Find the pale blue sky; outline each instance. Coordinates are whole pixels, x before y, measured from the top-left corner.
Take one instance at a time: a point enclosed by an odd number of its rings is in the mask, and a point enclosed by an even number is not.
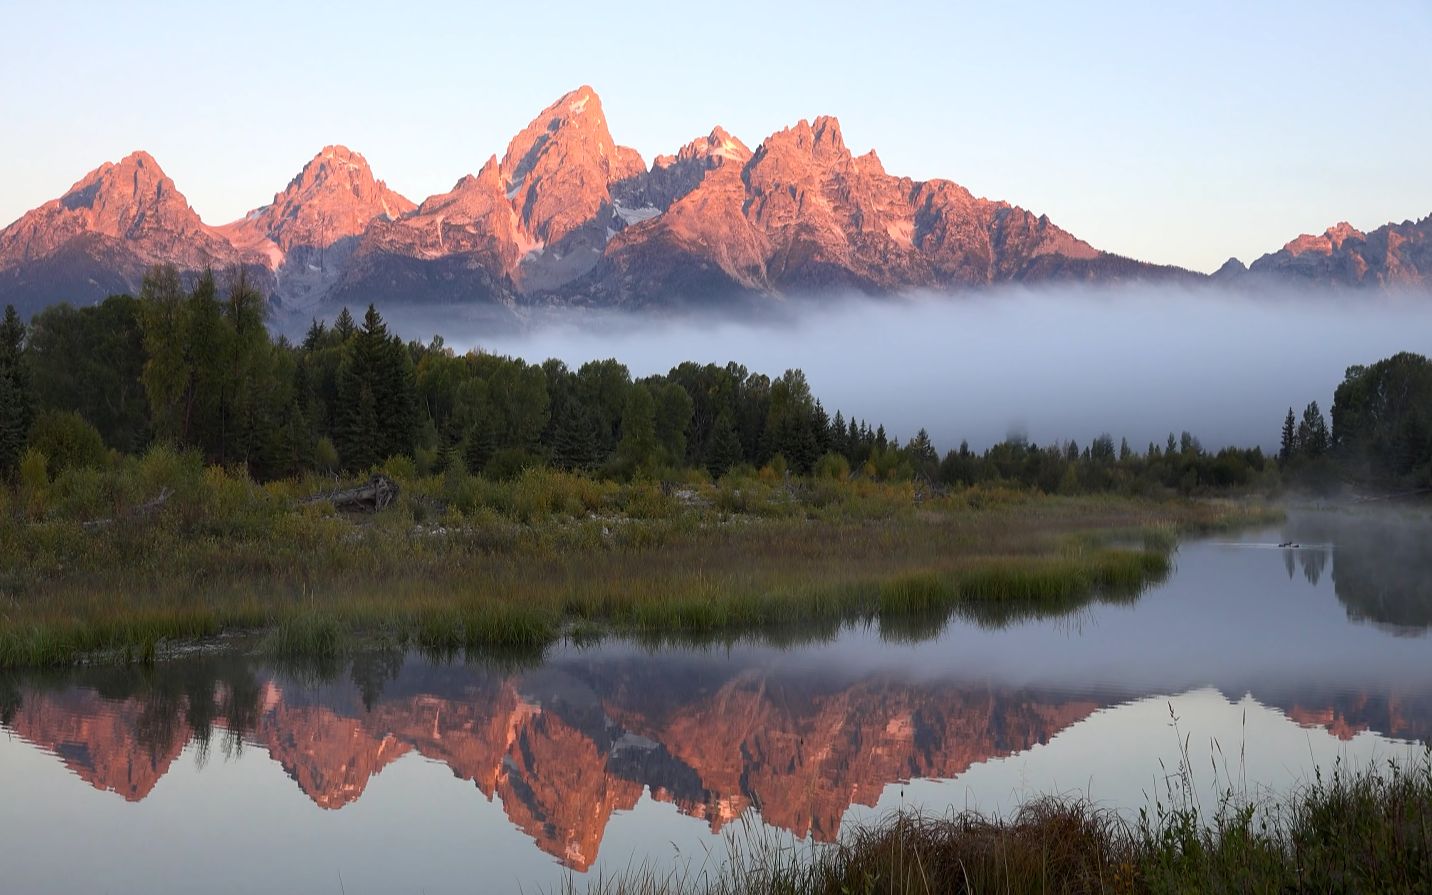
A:
[[[120,2],[0,2],[0,172],[0,223],[58,195],[88,170],[139,147],[151,151],[208,223],[221,224],[265,202],[324,144],[341,142],[365,154],[380,177],[414,200],[445,190],[496,152],[544,105],[584,82],[601,93],[614,136],[650,159],[722,124],[751,145],[798,118],[836,113],[853,150],[877,149],[891,173],[954,179],[979,195],[1006,199],[1041,213],[1103,249],[1208,270],[1235,254],[1246,260],[1343,219],[1365,228],[1432,213],[1432,68],[1432,1],[1303,2],[849,3],[476,3]]]

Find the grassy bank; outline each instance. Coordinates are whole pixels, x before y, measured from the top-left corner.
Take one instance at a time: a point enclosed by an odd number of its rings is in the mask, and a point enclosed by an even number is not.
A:
[[[937,492],[909,483],[736,477],[671,484],[619,484],[539,469],[500,483],[458,472],[422,478],[401,467],[389,470],[403,487],[399,500],[376,514],[350,515],[302,499],[338,483],[318,478],[261,484],[161,449],[105,472],[85,471],[11,493],[0,533],[0,667],[63,664],[90,657],[146,662],[172,646],[232,632],[266,632],[266,648],[279,656],[333,655],[358,638],[437,649],[541,646],[561,636],[589,636],[612,630],[657,638],[776,627],[816,629],[856,617],[877,620],[898,637],[962,611],[992,624],[1022,613],[1065,611],[1093,598],[1126,599],[1167,572],[1176,535],[1269,519],[1268,508],[1223,502],[1048,496],[989,487]]]
[[[901,812],[878,824],[850,832],[839,844],[809,852],[757,836],[753,842],[733,842],[733,860],[717,870],[634,871],[586,884],[570,881],[566,891],[611,895],[806,895],[977,893],[1279,893],[1427,892],[1432,885],[1432,752],[1418,760],[1321,775],[1286,795],[1253,800],[1244,792],[1228,791],[1211,817],[1199,811],[1187,789],[1135,819],[1080,801],[1044,797],[1027,803],[1008,818],[968,812],[940,818]]]

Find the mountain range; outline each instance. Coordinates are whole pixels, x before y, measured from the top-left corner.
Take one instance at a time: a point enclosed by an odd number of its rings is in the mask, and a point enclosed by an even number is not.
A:
[[[91,171],[62,196],[31,211],[0,232],[0,304],[12,302],[28,314],[55,302],[90,303],[114,292],[135,292],[150,265],[171,264],[186,272],[244,266],[281,308],[318,314],[345,304],[470,304],[512,311],[535,306],[655,306],[791,296],[835,289],[873,294],[922,289],[961,289],[1009,282],[1167,280],[1197,281],[1208,277],[1182,268],[1149,264],[1102,251],[1027,209],[977,196],[949,180],[918,181],[889,174],[874,151],[856,157],[846,146],[837,119],[823,116],[771,134],[753,149],[720,127],[647,165],[635,150],[614,143],[598,94],[584,86],[558,99],[512,139],[502,157],[493,156],[447,191],[415,204],[376,178],[363,156],[342,146],[327,146],[268,204],[223,227],[205,224],[152,156],[140,151]],[[1246,267],[1233,258],[1211,277],[1217,282],[1258,277],[1333,285],[1432,287],[1432,220],[1432,216],[1363,232],[1342,222],[1319,236],[1301,236]]]

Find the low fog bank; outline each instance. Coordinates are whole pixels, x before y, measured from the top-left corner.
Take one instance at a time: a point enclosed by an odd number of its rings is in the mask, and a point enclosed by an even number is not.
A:
[[[556,356],[575,368],[588,360],[615,357],[639,376],[665,372],[682,360],[723,364],[732,360],[773,376],[792,366],[802,368],[826,408],[884,425],[903,441],[924,425],[942,452],[966,439],[977,451],[1018,432],[1040,444],[1074,438],[1082,445],[1103,431],[1141,448],[1187,429],[1211,449],[1230,444],[1276,449],[1283,414],[1316,399],[1326,412],[1347,366],[1370,363],[1402,350],[1432,355],[1432,294],[1401,295],[1361,290],[1343,292],[1146,286],[1003,289],[964,294],[875,299],[834,296],[779,303],[775,312],[733,320],[714,315],[660,316],[660,312],[545,311],[519,330],[488,325],[462,311],[382,309],[397,332],[424,340],[439,332],[451,348],[515,355],[534,362]]]

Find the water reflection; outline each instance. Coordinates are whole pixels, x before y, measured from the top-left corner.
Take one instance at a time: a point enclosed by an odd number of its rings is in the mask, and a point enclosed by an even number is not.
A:
[[[1331,560],[1335,590],[1339,599],[1346,607],[1349,618],[1401,629],[1404,633],[1419,633],[1432,627],[1432,519],[1421,513],[1322,512],[1293,515],[1287,533],[1296,541],[1320,545],[1287,552],[1290,570],[1292,554],[1296,554],[1308,581],[1315,586]]]
[[[538,847],[573,869],[584,870],[595,860],[612,814],[634,808],[644,791],[719,830],[752,808],[768,823],[820,842],[834,838],[851,804],[874,805],[888,784],[914,778],[954,778],[975,764],[1028,750],[1103,709],[1129,700],[1129,690],[1006,686],[990,680],[918,680],[882,673],[849,678],[825,668],[727,662],[724,657],[693,653],[657,658],[627,651],[567,655],[537,670],[510,676],[472,665],[435,665],[419,657],[382,654],[356,659],[345,678],[317,682],[288,676],[238,658],[185,660],[152,675],[86,672],[22,681],[6,724],[18,735],[55,755],[70,771],[94,787],[136,802],[149,795],[190,741],[202,762],[217,743],[227,757],[249,747],[264,750],[320,809],[339,809],[361,798],[373,777],[410,751],[443,764],[489,799],[498,798],[507,815]],[[1304,725],[1320,727],[1344,739],[1366,730],[1401,739],[1432,742],[1432,693],[1254,693],[1254,698]]]
[[[967,778],[1007,757],[1043,755],[1082,783],[1097,763],[1074,746],[1076,730],[1094,730],[1137,757],[1168,737],[1160,719],[1134,729],[1130,707],[1203,689],[1229,704],[1254,704],[1287,728],[1347,742],[1366,738],[1432,744],[1432,638],[1403,636],[1428,628],[1431,570],[1410,529],[1351,533],[1324,519],[1294,520],[1285,531],[1251,535],[1241,544],[1194,543],[1180,550],[1175,576],[1140,599],[1102,602],[1064,620],[958,618],[943,626],[915,624],[821,630],[813,643],[782,633],[771,642],[665,647],[619,642],[557,648],[539,661],[440,661],[400,652],[369,652],[327,668],[278,668],[243,655],[199,655],[148,669],[91,668],[0,676],[0,720],[9,731],[48,754],[47,763],[129,803],[149,802],[188,749],[201,773],[258,762],[276,780],[275,764],[311,805],[288,833],[299,842],[320,817],[346,815],[405,756],[437,764],[501,811],[507,823],[544,854],[577,872],[593,866],[618,819],[649,800],[717,832],[747,816],[817,842],[836,837],[856,806],[887,805],[893,783]],[[1305,767],[1311,745],[1283,735],[1282,767]],[[0,837],[32,832],[10,827],[0,811]],[[0,750],[1,776],[17,753]]]

